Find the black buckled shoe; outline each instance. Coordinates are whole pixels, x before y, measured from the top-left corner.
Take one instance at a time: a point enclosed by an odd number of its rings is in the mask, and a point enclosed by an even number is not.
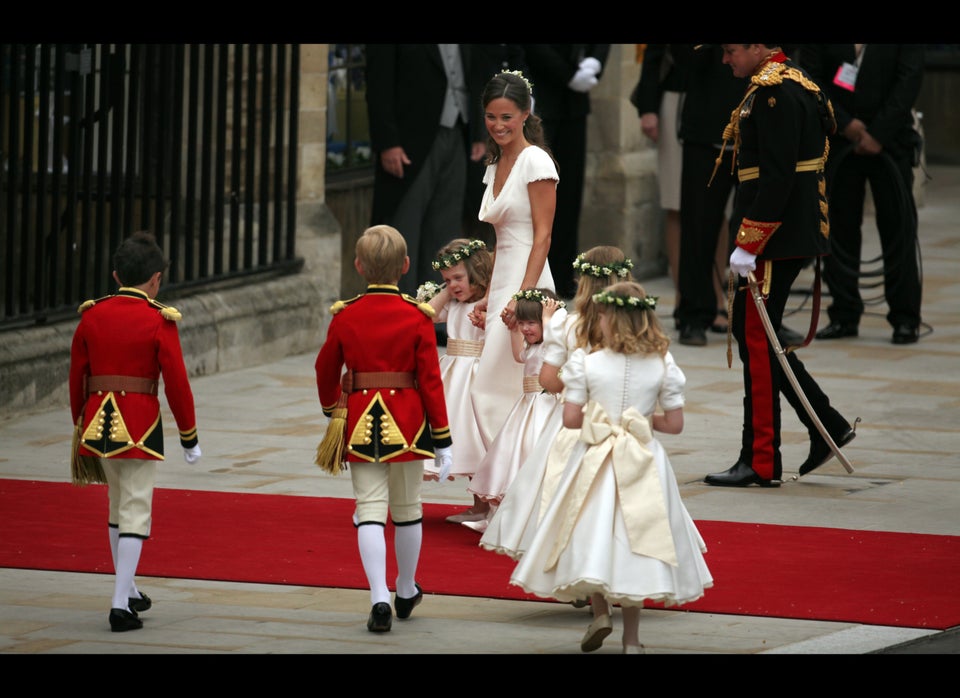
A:
[[[143,624],[136,614],[125,609],[111,608],[109,616],[109,621],[112,632],[123,632],[142,628]]]
[[[904,324],[895,327],[892,337],[892,343],[901,345],[906,344],[917,343],[919,336],[919,328]]]
[[[379,602],[373,605],[367,623],[367,627],[370,632],[386,632],[391,630],[392,624],[392,611],[390,605],[384,602]]]
[[[834,321],[826,327],[816,333],[816,339],[821,340],[825,340],[852,337],[858,337],[858,324]]]
[[[140,594],[140,598],[132,597],[128,598],[128,606],[133,612],[138,614],[148,610],[152,607],[152,600],[146,594],[141,591]]]
[[[705,477],[704,482],[709,485],[733,487],[745,487],[756,484],[761,487],[780,487],[780,481],[761,478],[752,468],[741,461],[739,461],[724,472],[709,474]]]
[[[421,603],[423,596],[422,589],[419,584],[415,584],[417,592],[415,596],[411,598],[403,598],[396,594],[394,605],[397,618],[402,619],[408,618],[415,607]]]
[[[818,434],[814,440],[812,441],[808,457],[799,468],[799,475],[804,476],[828,462],[834,455],[832,450],[825,440]],[[840,448],[850,443],[856,436],[854,428],[848,427],[844,433],[838,437],[833,437],[834,443]]]

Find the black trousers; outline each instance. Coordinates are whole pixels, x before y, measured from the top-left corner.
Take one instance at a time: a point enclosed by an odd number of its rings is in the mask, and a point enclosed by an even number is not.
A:
[[[564,298],[572,298],[576,291],[576,282],[572,265],[576,257],[582,250],[578,249],[578,234],[584,188],[587,139],[587,116],[575,118],[543,120],[545,140],[558,165],[557,203],[548,260],[558,295]]]
[[[811,439],[819,438],[819,432],[785,373],[767,336],[748,285],[743,277],[738,277],[738,287],[733,305],[732,332],[738,344],[739,356],[742,362],[744,379],[743,422],[740,461],[750,466],[762,478],[780,480],[782,475],[780,393],[784,396],[796,413],[799,420],[807,429]],[[850,423],[831,405],[828,397],[809,373],[795,352],[789,352],[787,359],[800,387],[820,420],[831,435],[843,433]],[[774,330],[779,330],[792,285],[809,259],[774,260],[771,264],[769,294],[764,302]],[[766,266],[762,260],[758,260],[755,276],[762,287]]]
[[[678,291],[680,298],[676,315],[680,327],[698,326],[706,330],[712,323],[718,311],[713,282],[715,273],[726,279],[726,270],[714,269],[714,260],[718,237],[729,199],[737,183],[737,176],[732,170],[732,152],[725,153],[712,181],[711,177],[720,149],[710,145],[684,143],[682,153],[680,250],[678,268]]]
[[[824,277],[832,299],[827,311],[831,321],[857,325],[866,307],[861,292],[863,222],[866,186],[869,182],[876,214],[876,221],[882,252],[883,293],[888,309],[886,317],[891,326],[907,325],[916,328],[920,325],[921,287],[917,240],[917,213],[912,189],[914,180],[912,161],[909,155],[899,156],[891,151],[875,156],[854,154],[849,146],[831,154],[826,173],[829,201],[830,235],[832,254],[825,259]]]

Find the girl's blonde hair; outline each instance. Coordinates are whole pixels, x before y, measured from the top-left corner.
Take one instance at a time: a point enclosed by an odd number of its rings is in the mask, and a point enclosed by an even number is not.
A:
[[[624,300],[623,304],[616,303],[594,302],[597,312],[606,315],[610,337],[604,341],[604,346],[615,352],[626,354],[643,354],[654,353],[664,356],[670,346],[670,339],[664,331],[655,310],[655,300],[650,303],[644,288],[637,281],[625,281],[613,284],[602,289],[602,295],[609,300],[618,298]],[[640,302],[631,303],[629,299],[635,299]]]
[[[577,289],[573,302],[574,309],[578,314],[575,332],[576,344],[577,348],[600,348],[603,344],[603,337],[598,324],[599,316],[598,308],[592,301],[592,296],[614,282],[624,279],[634,279],[628,269],[624,278],[615,269],[624,269],[624,263],[629,261],[622,250],[614,246],[601,245],[591,248],[577,257],[578,261],[591,263],[591,271],[578,270],[579,277]],[[602,274],[602,269],[611,269],[609,274]],[[594,273],[593,268],[599,270]]]

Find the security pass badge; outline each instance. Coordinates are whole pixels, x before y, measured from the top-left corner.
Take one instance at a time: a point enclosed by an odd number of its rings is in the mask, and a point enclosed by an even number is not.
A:
[[[854,91],[858,72],[858,66],[847,62],[844,62],[837,72],[833,80],[834,84],[849,91]]]

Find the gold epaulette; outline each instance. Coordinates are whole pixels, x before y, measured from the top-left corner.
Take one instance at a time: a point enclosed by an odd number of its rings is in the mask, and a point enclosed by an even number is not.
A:
[[[770,62],[757,73],[751,77],[751,83],[760,87],[781,84],[784,79],[789,79],[803,86],[806,90],[816,94],[820,94],[820,87],[800,70],[782,63]]]
[[[149,303],[160,310],[161,315],[164,319],[176,322],[180,321],[182,318],[182,314],[175,308],[171,306],[168,306],[153,299],[148,299]]]
[[[364,295],[365,294],[360,294],[350,299],[346,300],[338,300],[330,306],[330,312],[335,315],[345,308],[348,305],[352,303]]]
[[[428,303],[418,301],[416,298],[405,293],[401,293],[402,298],[409,303],[416,305],[420,311],[424,313],[427,317],[431,318],[435,317],[436,313],[435,309]]]
[[[90,299],[83,302],[78,308],[77,312],[80,314],[91,308],[97,303],[110,298],[114,297],[114,294],[110,294],[97,299]]]

